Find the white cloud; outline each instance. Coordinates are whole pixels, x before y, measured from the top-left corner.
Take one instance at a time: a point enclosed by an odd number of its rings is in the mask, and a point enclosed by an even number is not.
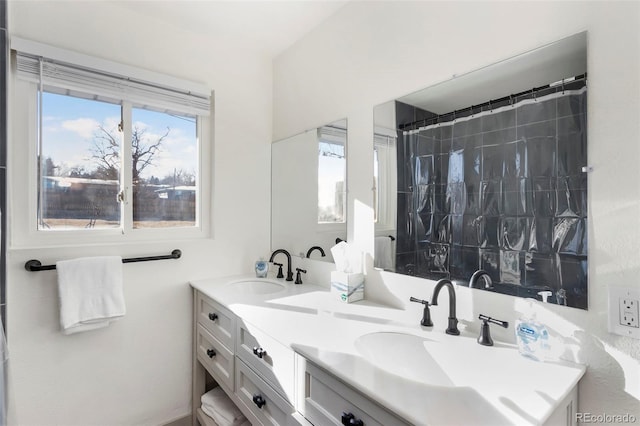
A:
[[[71,131],[86,139],[92,138],[94,133],[98,128],[100,124],[95,119],[89,118],[79,118],[72,120],[67,120],[62,122],[62,127],[66,130]]]
[[[135,121],[133,124],[133,128],[137,128],[140,130],[145,130],[150,128],[150,127],[147,123],[140,121]]]

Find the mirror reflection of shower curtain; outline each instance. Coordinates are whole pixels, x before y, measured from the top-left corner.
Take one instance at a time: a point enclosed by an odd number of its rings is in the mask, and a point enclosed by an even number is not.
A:
[[[514,104],[488,106],[473,115],[401,132],[403,142],[398,144],[398,155],[405,170],[398,170],[398,208],[396,268],[399,272],[431,279],[448,278],[467,283],[475,270],[484,269],[490,274],[497,291],[524,297],[537,297],[537,292],[547,290],[564,295],[562,304],[587,309],[587,177],[583,169],[587,164],[586,106],[587,88],[583,81],[573,83],[571,88],[549,88],[546,92],[514,98]]]

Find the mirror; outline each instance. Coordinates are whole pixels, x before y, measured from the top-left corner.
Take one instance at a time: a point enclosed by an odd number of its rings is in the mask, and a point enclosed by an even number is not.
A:
[[[272,148],[272,195],[271,246],[272,250],[285,248],[292,255],[319,260],[333,262],[330,249],[336,242],[337,238],[346,239],[346,171],[347,119],[342,119],[331,123],[273,143]],[[310,252],[312,247],[320,247]]]
[[[491,280],[478,279],[473,287],[515,296],[534,298],[552,303],[587,309],[587,136],[586,33],[581,33],[540,48],[388,102],[374,108],[374,208],[376,212],[375,266],[394,272],[431,279],[448,278],[468,287],[474,271],[485,270]]]

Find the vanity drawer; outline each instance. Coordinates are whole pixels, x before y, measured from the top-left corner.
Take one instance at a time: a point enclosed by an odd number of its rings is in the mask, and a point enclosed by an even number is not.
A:
[[[355,420],[361,420],[364,426],[394,426],[399,425],[406,426],[410,425],[397,417],[332,376],[314,365],[299,355],[298,397],[297,410],[309,421],[315,425],[344,425],[342,418],[344,414],[352,415]]]
[[[201,363],[209,372],[215,380],[227,387],[230,391],[234,391],[234,364],[235,358],[233,353],[224,345],[207,331],[202,325],[198,324],[197,329],[197,340],[196,344],[197,352],[197,358]]]
[[[235,315],[221,305],[199,292],[196,293],[196,303],[197,321],[215,337],[233,352],[234,347]]]
[[[250,324],[238,321],[237,326],[236,345],[236,355],[251,367],[280,394],[288,400],[293,401],[294,381],[294,352],[290,349]]]
[[[264,425],[284,426],[297,424],[293,419],[292,415],[295,411],[292,405],[290,404],[274,391],[272,387],[256,375],[242,360],[238,359],[236,363],[236,385],[237,383],[236,395],[255,418],[250,420],[255,426],[255,420]]]

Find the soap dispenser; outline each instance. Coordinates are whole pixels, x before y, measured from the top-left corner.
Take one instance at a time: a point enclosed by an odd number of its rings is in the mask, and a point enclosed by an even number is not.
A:
[[[265,278],[267,277],[268,269],[268,262],[263,259],[265,258],[260,257],[260,259],[255,263],[255,267],[256,277],[259,278]]]
[[[546,327],[536,319],[536,313],[534,307],[535,300],[529,299],[527,305],[526,310],[516,323],[516,328],[515,333],[519,351],[523,356],[528,357],[537,361],[543,361],[548,357],[549,351],[549,334]]]

